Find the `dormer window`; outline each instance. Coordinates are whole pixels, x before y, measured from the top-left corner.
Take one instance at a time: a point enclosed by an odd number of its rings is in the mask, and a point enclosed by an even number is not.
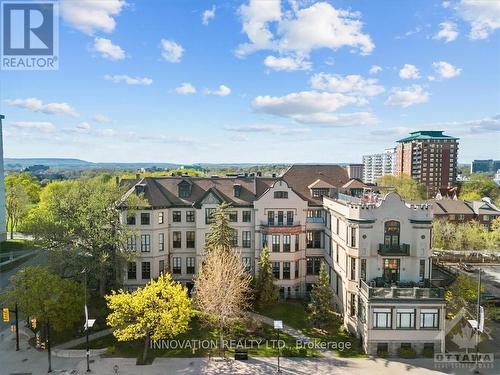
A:
[[[178,184],[178,196],[181,198],[186,198],[190,197],[191,193],[191,185],[188,181],[184,180]]]
[[[330,194],[330,189],[326,188],[314,188],[310,190],[312,191],[312,197],[318,198],[320,197],[327,196],[327,198]]]
[[[288,197],[288,192],[286,191],[275,191],[274,194],[274,198],[277,199],[287,199]]]
[[[233,184],[233,189],[234,197],[240,197],[242,188],[243,187],[239,184],[235,184],[234,186]]]

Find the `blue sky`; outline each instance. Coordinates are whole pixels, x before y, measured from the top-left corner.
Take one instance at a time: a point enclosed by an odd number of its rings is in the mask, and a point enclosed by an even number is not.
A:
[[[0,71],[0,112],[4,114],[4,151],[6,157],[74,157],[91,161],[201,162],[360,162],[363,154],[381,152],[411,131],[423,129],[443,130],[460,138],[459,162],[500,157],[500,2],[487,0],[424,1],[288,1],[284,0],[224,1],[150,0],[146,1],[96,0],[60,0],[60,58],[58,71]]]

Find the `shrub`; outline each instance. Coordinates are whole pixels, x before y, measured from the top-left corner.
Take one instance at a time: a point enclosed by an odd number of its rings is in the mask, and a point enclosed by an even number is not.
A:
[[[424,347],[422,354],[423,356],[427,358],[431,358],[434,357],[434,348],[432,347]]]
[[[111,355],[115,354],[116,350],[116,347],[113,345],[111,345],[107,347],[107,354]]]
[[[404,358],[414,358],[416,357],[416,353],[415,349],[411,348],[400,348],[398,351],[398,353],[399,357]]]
[[[388,356],[388,352],[386,351],[378,351],[377,354],[378,357],[383,358],[387,358]]]

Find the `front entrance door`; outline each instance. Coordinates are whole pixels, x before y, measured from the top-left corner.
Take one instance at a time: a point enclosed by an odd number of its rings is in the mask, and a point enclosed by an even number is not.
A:
[[[384,281],[388,283],[394,283],[399,281],[400,275],[400,260],[398,259],[384,259],[384,267],[383,269]]]

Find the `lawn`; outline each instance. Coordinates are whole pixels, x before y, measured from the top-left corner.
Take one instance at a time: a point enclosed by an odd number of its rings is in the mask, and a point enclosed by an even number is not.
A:
[[[314,327],[307,318],[306,305],[304,301],[295,300],[297,301],[278,302],[271,305],[260,308],[257,312],[261,314],[277,320],[282,320],[284,324],[298,330],[309,337],[323,343],[330,343],[331,349],[335,351],[339,356],[348,357],[365,357],[360,346],[359,340],[338,326],[325,327],[321,329]],[[340,343],[347,343],[348,341],[351,345],[350,349],[347,348]]]
[[[8,253],[17,251],[30,250],[35,250],[36,248],[32,241],[26,240],[19,240],[15,239],[17,240],[8,240],[0,243],[0,253]]]
[[[205,357],[211,355],[218,356],[218,338],[217,331],[203,325],[199,317],[194,317],[191,322],[189,330],[163,343],[163,348],[149,349],[148,362],[152,361],[155,357]],[[272,340],[277,340],[276,333],[272,327],[253,321],[249,321],[244,324],[235,325],[225,336],[229,348],[225,354],[229,356],[234,355],[235,349],[247,349],[250,356],[277,356],[278,352],[276,345]],[[113,357],[137,357],[141,355],[144,347],[143,341],[119,342],[111,335],[110,335],[90,342],[91,348],[108,348],[106,356]],[[279,338],[285,343],[281,350],[281,356],[296,356],[307,357],[320,356],[318,351],[307,349],[297,349],[295,339],[288,335],[281,333]],[[87,344],[81,344],[76,349],[84,349]]]

